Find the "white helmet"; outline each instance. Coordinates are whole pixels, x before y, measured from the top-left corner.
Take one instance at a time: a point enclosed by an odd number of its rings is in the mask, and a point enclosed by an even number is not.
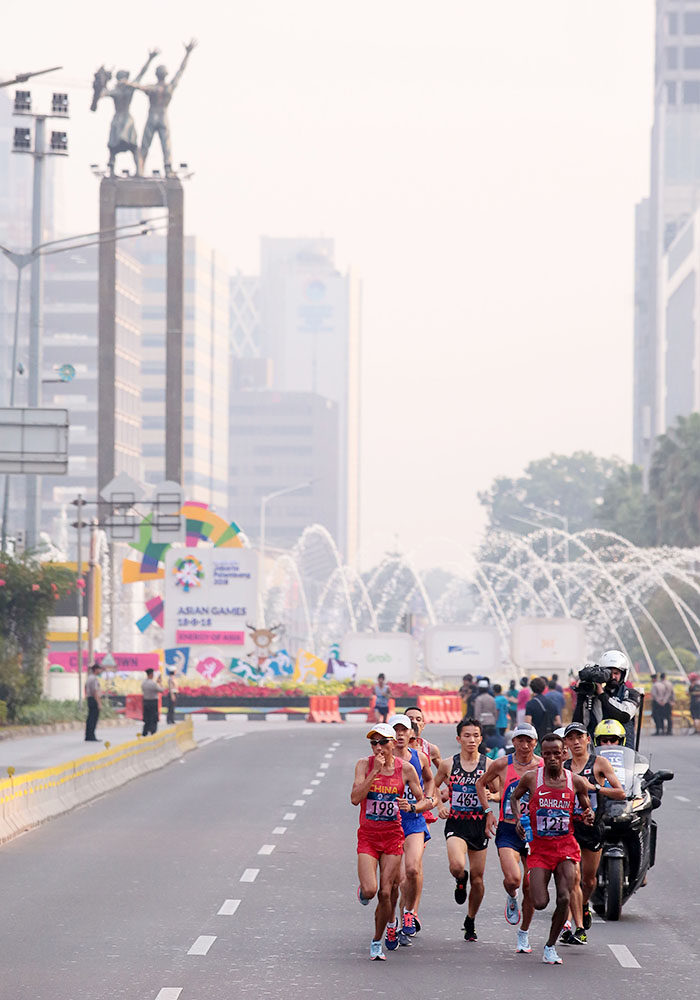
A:
[[[622,681],[625,681],[630,668],[630,662],[626,654],[618,650],[613,649],[603,653],[599,660],[599,666],[609,669],[616,669],[620,671]]]

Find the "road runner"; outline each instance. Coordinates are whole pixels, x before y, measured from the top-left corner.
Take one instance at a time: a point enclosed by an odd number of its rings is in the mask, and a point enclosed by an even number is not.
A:
[[[393,884],[399,880],[404,840],[400,810],[411,811],[405,795],[405,788],[407,784],[417,804],[424,800],[417,773],[413,765],[395,756],[395,730],[385,723],[378,723],[367,734],[374,755],[357,760],[351,796],[352,805],[360,805],[360,819],[358,833],[358,900],[365,906],[376,894],[378,899],[375,915],[375,931],[370,947],[370,960],[385,960],[382,941],[386,925],[391,916],[391,895]],[[377,866],[379,866],[379,885],[377,879]]]

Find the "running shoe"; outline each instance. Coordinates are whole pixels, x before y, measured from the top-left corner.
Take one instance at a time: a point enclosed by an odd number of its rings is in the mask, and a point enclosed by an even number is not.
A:
[[[576,929],[576,930],[572,936],[571,944],[580,945],[588,945],[587,937],[586,933],[583,927],[581,927]]]
[[[583,905],[583,929],[586,931],[590,929],[592,924],[592,918],[588,902]]]
[[[422,928],[421,922],[417,914],[413,913],[415,928],[416,935],[420,932]]]
[[[543,964],[563,964],[562,959],[558,956],[555,946],[544,946],[543,960]]]
[[[570,928],[565,928],[562,933],[559,939],[559,944],[566,945],[575,944],[574,936]]]
[[[372,940],[370,948],[370,960],[379,961],[385,961],[386,957],[382,949],[382,944],[381,940],[378,941]]]
[[[532,951],[529,941],[529,935],[528,931],[518,930],[517,933],[517,944],[516,953],[521,953],[530,954]]]
[[[397,930],[398,932],[398,921],[395,919],[392,923],[388,924],[386,928],[385,945],[388,951],[394,951],[399,945]]]
[[[467,889],[468,873],[464,872],[461,878],[456,879],[456,883],[454,893],[455,902],[459,905],[463,905],[466,901],[467,897]]]
[[[400,928],[397,935],[400,947],[409,947],[413,945],[412,939],[405,934]]]
[[[477,941],[478,939],[475,929],[474,923],[474,919],[467,916],[464,922],[464,939],[467,941]]]
[[[505,911],[505,918],[510,925],[517,925],[520,921],[521,916],[519,907],[517,897],[511,897],[507,893]]]
[[[364,898],[361,892],[361,888],[362,887],[358,886],[357,893],[357,897],[361,905],[365,906],[369,904],[370,900]]]
[[[403,915],[402,928],[403,933],[408,936],[412,936],[416,934],[415,915],[412,911],[405,910]]]

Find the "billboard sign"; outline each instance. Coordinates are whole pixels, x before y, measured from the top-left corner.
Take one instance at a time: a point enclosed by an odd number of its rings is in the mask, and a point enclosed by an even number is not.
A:
[[[460,677],[467,673],[489,675],[497,671],[500,665],[500,642],[498,630],[494,627],[455,624],[430,626],[425,632],[425,666],[431,673],[446,677]]]
[[[405,682],[412,683],[415,667],[415,648],[412,636],[403,632],[382,633],[378,632],[349,632],[343,638],[341,646],[341,660],[357,664],[357,679],[375,678],[380,673],[384,673],[388,681]]]
[[[585,623],[579,620],[568,618],[518,618],[513,625],[511,635],[511,657],[516,666],[524,671],[546,671],[555,667],[567,668],[580,666],[585,662],[586,646]]]
[[[212,680],[214,675],[211,669],[213,661],[230,662],[233,657],[240,657],[248,636],[246,623],[254,624],[257,616],[257,553],[249,548],[170,548],[165,555],[164,606],[164,644],[167,649],[189,648],[189,665],[197,667],[199,661],[207,661],[202,672]]]

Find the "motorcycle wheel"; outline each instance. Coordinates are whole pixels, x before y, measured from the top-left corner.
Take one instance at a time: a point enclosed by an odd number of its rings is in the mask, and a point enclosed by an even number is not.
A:
[[[607,920],[616,921],[620,918],[622,908],[624,876],[623,858],[608,858],[606,869],[606,885],[605,916]]]

